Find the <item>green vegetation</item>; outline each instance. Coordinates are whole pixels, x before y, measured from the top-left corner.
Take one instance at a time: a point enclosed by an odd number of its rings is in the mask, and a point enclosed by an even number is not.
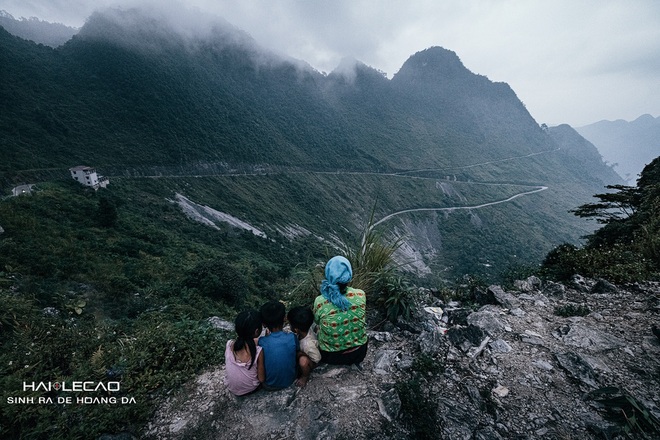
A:
[[[433,275],[416,281],[440,286],[469,272],[476,276],[460,281],[457,297],[474,298],[483,280],[495,280],[508,266],[535,263],[559,242],[575,243],[580,235],[592,232],[582,219],[565,215],[614,176],[586,147],[575,144],[569,131],[541,131],[509,87],[468,72],[453,53],[436,47],[414,55],[391,81],[366,66],[358,69],[354,82],[294,66],[287,61],[255,63],[254,52],[219,34],[191,45],[166,29],[148,35],[139,24],[148,17],[132,16],[135,28],[124,27],[97,13],[71,42],[55,50],[18,39],[0,29],[0,62],[5,78],[0,94],[0,188],[5,196],[11,187],[22,182],[37,183],[33,195],[0,200],[0,382],[2,399],[23,394],[22,381],[122,381],[118,397],[132,397],[136,403],[107,410],[104,405],[3,405],[0,409],[0,438],[94,438],[105,432],[138,431],[160,399],[197,372],[221,362],[226,334],[210,328],[206,318],[216,315],[230,320],[241,308],[258,306],[266,299],[283,297],[290,303],[308,304],[316,296],[322,276],[320,262],[344,252],[354,264],[356,287],[366,288],[371,303],[392,321],[409,313],[416,295],[392,258],[404,240],[412,257],[432,270]],[[616,272],[651,271],[647,262],[658,255],[658,201],[644,190],[634,215],[638,225],[607,245],[628,264]],[[424,385],[424,375],[439,373],[437,360],[421,357],[414,366],[416,374],[398,389],[405,419],[414,425],[419,438],[435,438],[439,421],[436,403]],[[225,212],[264,231],[267,239],[217,221],[212,228],[189,219],[175,202],[178,194],[196,203],[192,210]],[[69,166],[91,164],[112,180],[109,188],[94,193],[69,179]],[[499,205],[480,208],[405,213],[372,227],[387,215],[404,210],[477,206],[513,197],[541,184],[550,189]],[[558,254],[553,270],[567,272],[596,258],[594,250]],[[62,397],[62,390],[30,393],[30,397]],[[638,243],[632,250],[625,247],[625,237]]]
[[[559,316],[565,317],[576,316],[585,316],[592,312],[588,307],[583,305],[567,304],[567,305],[555,307],[554,311],[554,315]]]
[[[216,315],[231,320],[240,307],[257,306],[266,298],[282,293],[296,251],[305,250],[300,255],[313,255],[314,249],[307,243],[285,249],[278,244],[247,234],[236,233],[228,229],[217,231],[189,221],[179,209],[160,195],[116,182],[111,188],[97,192],[68,181],[39,184],[31,196],[13,197],[0,202],[0,223],[5,231],[0,236],[0,400],[0,436],[4,438],[64,439],[97,437],[103,433],[124,431],[137,432],[152,412],[157,401],[201,370],[222,363],[225,341],[230,335],[211,328],[206,318]],[[121,391],[109,393],[104,391],[79,393],[56,390],[23,391],[23,383],[42,382],[51,383],[120,381]],[[51,398],[55,404],[4,404],[14,397]],[[117,404],[75,404],[76,398],[116,398]],[[73,397],[73,404],[57,405],[57,398]],[[105,223],[103,213],[114,212],[112,224]],[[125,405],[121,398],[134,399]]]
[[[421,375],[417,374],[410,379],[398,382],[395,387],[401,400],[401,417],[403,421],[411,430],[414,438],[424,440],[438,439],[438,432],[441,422],[439,414],[438,396],[432,393],[426,381]]]
[[[542,274],[562,280],[566,280],[576,273],[596,278],[603,278],[620,283],[660,278],[660,203],[660,158],[656,158],[642,171],[636,187],[608,186],[611,192],[594,195],[600,201],[582,205],[573,211],[579,217],[594,218],[603,226],[588,237],[586,245],[581,248],[567,244],[556,247],[546,256],[542,269]]]
[[[622,433],[629,439],[656,439],[660,434],[660,420],[655,416],[640,402],[633,396],[621,388],[615,387],[605,387],[589,392],[584,398],[594,402],[605,417],[621,426]]]

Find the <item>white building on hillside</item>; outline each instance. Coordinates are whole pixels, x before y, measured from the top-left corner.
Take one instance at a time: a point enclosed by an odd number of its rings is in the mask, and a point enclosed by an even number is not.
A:
[[[70,169],[71,175],[73,179],[86,186],[92,187],[96,190],[100,187],[105,188],[109,183],[109,179],[106,177],[97,174],[97,172],[95,168],[87,166],[77,166]]]

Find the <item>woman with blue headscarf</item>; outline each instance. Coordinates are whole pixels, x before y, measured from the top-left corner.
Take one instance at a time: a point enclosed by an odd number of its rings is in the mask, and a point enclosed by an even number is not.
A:
[[[325,277],[320,288],[321,294],[315,299],[314,306],[315,321],[318,326],[318,333],[319,349],[322,357],[321,361],[331,364],[348,365],[355,364],[359,367],[366,355],[367,349],[366,318],[366,294],[361,290],[352,288],[347,285],[352,280],[352,268],[350,263],[345,257],[335,256],[328,261],[325,267]]]

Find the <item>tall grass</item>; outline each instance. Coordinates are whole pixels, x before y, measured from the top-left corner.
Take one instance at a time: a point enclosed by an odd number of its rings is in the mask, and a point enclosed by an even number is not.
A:
[[[403,239],[399,237],[390,242],[382,230],[375,230],[374,223],[375,203],[358,246],[353,246],[343,241],[340,246],[341,252],[351,263],[353,270],[353,279],[350,286],[370,292],[386,284],[388,280],[395,276],[395,271],[398,267],[393,256],[403,243]]]
[[[353,278],[350,283],[351,287],[365,291],[370,302],[386,308],[385,300],[393,295],[396,299],[404,297],[399,291],[395,291],[391,286],[404,286],[397,272],[398,266],[394,258],[395,253],[402,243],[401,237],[390,241],[382,231],[374,230],[374,220],[375,204],[360,239],[356,242],[341,240],[336,248],[327,251],[326,260],[337,254],[345,257],[350,261],[353,271]],[[293,275],[298,278],[287,297],[288,306],[303,305],[310,305],[319,293],[319,287],[324,277],[324,262],[310,267],[294,270]],[[390,300],[396,316],[410,309],[403,304],[398,304],[399,300]]]

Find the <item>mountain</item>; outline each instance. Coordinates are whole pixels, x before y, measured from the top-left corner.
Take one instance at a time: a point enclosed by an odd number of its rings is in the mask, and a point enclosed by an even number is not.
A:
[[[0,10],[0,25],[13,35],[41,44],[52,47],[57,47],[69,40],[78,32],[78,29],[58,23],[51,23],[40,20],[36,17],[15,19],[12,15],[3,10]]]
[[[258,308],[270,298],[307,306],[317,295],[324,261],[331,255],[366,248],[366,258],[355,259],[364,279],[376,278],[368,289],[370,328],[396,331],[375,335],[366,367],[399,357],[393,351],[405,341],[400,373],[419,371],[420,376],[398,376],[397,396],[388,377],[341,388],[376,422],[381,394],[366,391],[387,385],[386,409],[399,400],[403,414],[390,433],[399,438],[416,438],[420,428],[434,439],[442,426],[450,436],[471,437],[476,426],[438,418],[439,389],[448,389],[462,415],[481,407],[477,437],[491,438],[505,432],[552,434],[555,423],[518,410],[539,399],[516,400],[536,379],[511,388],[511,410],[495,422],[493,405],[529,367],[529,359],[513,356],[515,364],[504,377],[488,356],[511,342],[514,354],[556,338],[535,323],[535,307],[551,314],[553,304],[566,309],[582,301],[583,285],[568,293],[550,285],[551,304],[533,287],[514,304],[502,290],[503,312],[491,309],[515,330],[490,343],[464,321],[476,302],[490,300],[483,280],[507,279],[538,266],[547,252],[563,242],[576,244],[596,226],[569,213],[611,184],[623,183],[591,144],[568,126],[541,128],[506,83],[495,83],[466,69],[455,52],[435,46],[413,54],[391,80],[358,60],[346,59],[327,76],[302,61],[262,49],[250,36],[223,20],[180,13],[111,9],[92,15],[76,36],[55,49],[0,31],[0,362],[1,438],[65,439],[140,436],[163,398],[179,396],[183,384],[203,370],[213,375],[214,390],[229,333],[217,333],[210,324],[220,322],[227,330],[240,309]],[[335,423],[334,414],[319,415],[315,392],[297,392],[291,401],[288,391],[274,396],[290,419],[268,431],[312,438]],[[388,310],[406,314],[418,298],[421,306],[439,306],[450,312],[456,338],[437,329],[430,339],[405,338],[436,327],[438,316],[401,323]],[[541,371],[564,390],[565,369],[582,374],[587,361],[577,356],[540,360]],[[88,164],[110,179],[108,186],[97,191],[73,181],[68,168]],[[213,414],[222,413],[231,433],[244,422],[230,417],[233,401],[215,399]],[[620,316],[618,305],[595,300],[601,328]],[[113,385],[116,389],[67,394],[69,383]],[[575,392],[562,395],[563,415],[583,411]],[[178,432],[190,437],[211,438],[206,428],[178,423]],[[392,244],[400,244],[395,262],[373,269]],[[638,320],[630,341],[638,340],[646,321]],[[419,414],[431,414],[432,423],[414,423]],[[420,355],[414,347],[431,344],[434,351]],[[465,309],[444,307],[457,301],[467,302]],[[542,316],[553,328],[564,321]],[[413,399],[418,389],[432,399]],[[591,421],[569,424],[585,430]],[[631,364],[642,380],[648,374]],[[463,387],[468,369],[475,374]],[[412,285],[433,287],[424,293]],[[9,197],[11,188],[24,195]],[[550,348],[566,351],[561,343]]]
[[[400,258],[414,266],[418,274],[443,278],[473,272],[492,277],[510,265],[536,264],[550,248],[564,241],[575,243],[594,226],[567,213],[607,185],[622,182],[574,132],[566,138],[541,129],[509,86],[470,72],[453,51],[435,46],[412,55],[392,79],[359,61],[346,59],[328,76],[320,73],[304,62],[261,49],[250,36],[220,19],[199,18],[201,25],[185,25],[193,21],[151,15],[139,9],[96,12],[70,41],[55,49],[22,40],[0,29],[0,71],[4,86],[0,91],[0,186],[7,189],[17,183],[68,177],[68,167],[81,164],[93,165],[125,191],[151,191],[164,201],[180,194],[193,202],[244,220],[271,237],[294,225],[327,242],[360,235],[372,209],[391,239],[402,238],[406,245]],[[159,177],[162,185],[149,185],[138,179],[143,176]],[[236,183],[236,175],[253,176],[249,182]]]
[[[656,157],[660,154],[660,118],[645,114],[632,121],[619,120],[613,121],[605,120],[581,127],[576,128],[577,132],[596,146],[606,161],[611,163],[617,172],[630,183],[634,183],[642,169]]]

